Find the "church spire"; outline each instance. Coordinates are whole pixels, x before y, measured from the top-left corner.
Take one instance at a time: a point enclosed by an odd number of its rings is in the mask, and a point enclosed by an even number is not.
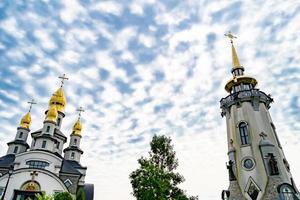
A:
[[[230,31],[224,35],[226,36],[230,39],[232,52],[232,63],[233,67],[232,65],[233,70],[235,69],[242,68],[242,66],[240,64],[238,56],[235,48],[233,43],[233,39],[237,38],[236,36],[232,35],[232,34]]]

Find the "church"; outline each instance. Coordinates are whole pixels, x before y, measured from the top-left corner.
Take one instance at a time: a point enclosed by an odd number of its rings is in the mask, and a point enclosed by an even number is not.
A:
[[[31,119],[31,108],[35,101],[27,102],[31,104],[29,110],[21,120],[16,132],[14,140],[7,143],[8,147],[7,153],[0,158],[0,194],[1,200],[25,200],[30,198],[34,200],[36,194],[44,192],[48,195],[52,195],[58,193],[68,191],[73,197],[77,199],[93,200],[94,192],[94,188],[93,184],[86,184],[85,179],[87,167],[81,165],[80,161],[83,151],[80,147],[80,142],[82,138],[81,131],[82,131],[81,114],[82,110],[80,107],[78,118],[74,124],[70,135],[70,139],[68,147],[64,148],[65,143],[67,143],[67,138],[61,129],[65,115],[64,112],[66,104],[66,99],[63,88],[64,80],[67,79],[65,75],[61,77],[62,81],[61,87],[53,94],[49,101],[49,106],[45,113],[45,118],[40,129],[32,132],[30,131]],[[30,133],[32,141],[30,145],[26,142]]]
[[[229,32],[226,36],[230,37],[231,45],[233,66],[231,71],[234,78],[229,80],[225,86],[225,90],[230,94],[226,97],[221,99],[220,104],[222,117],[226,117],[229,162],[227,166],[230,184],[228,190],[222,190],[222,199],[233,200],[300,200],[299,192],[294,182],[291,172],[289,164],[286,158],[269,111],[273,99],[262,91],[256,88],[257,80],[250,76],[244,74],[245,68],[240,64],[233,42],[234,36]]]

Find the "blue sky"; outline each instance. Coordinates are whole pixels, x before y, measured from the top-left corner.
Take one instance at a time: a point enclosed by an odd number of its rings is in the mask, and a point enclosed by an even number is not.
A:
[[[83,148],[85,152],[81,161],[88,166],[87,182],[93,182],[96,187],[96,197],[107,200],[132,199],[128,174],[137,168],[137,159],[149,151],[149,142],[153,134],[166,134],[172,137],[179,160],[179,171],[185,176],[186,182],[181,186],[192,195],[199,195],[200,199],[214,200],[219,198],[221,190],[228,187],[228,176],[225,166],[227,159],[227,148],[225,120],[220,117],[219,100],[227,95],[223,87],[230,77],[231,59],[229,41],[223,36],[229,29],[238,36],[236,46],[240,59],[248,75],[254,76],[259,82],[258,87],[267,93],[271,93],[275,100],[270,111],[296,182],[300,187],[300,162],[297,154],[300,150],[300,95],[300,5],[298,1],[252,1],[146,0],[97,1],[91,0],[70,0],[66,1],[44,0],[37,1],[29,0],[18,1],[2,0],[0,4],[0,72],[0,151],[3,155],[6,151],[6,143],[14,137],[20,118],[28,109],[26,102],[33,97],[39,103],[32,110],[33,123],[30,129],[35,130],[41,127],[48,101],[51,95],[59,86],[58,76],[66,73],[70,80],[64,85],[68,103],[62,129],[67,136],[76,118],[76,107],[83,106],[86,111],[83,115]]]

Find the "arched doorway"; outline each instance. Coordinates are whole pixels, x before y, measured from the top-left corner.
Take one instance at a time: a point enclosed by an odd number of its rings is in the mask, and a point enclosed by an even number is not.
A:
[[[33,180],[31,180],[26,182],[21,186],[20,190],[15,190],[14,192],[14,196],[13,200],[36,200],[35,194],[41,194],[41,190],[40,185],[37,181]]]

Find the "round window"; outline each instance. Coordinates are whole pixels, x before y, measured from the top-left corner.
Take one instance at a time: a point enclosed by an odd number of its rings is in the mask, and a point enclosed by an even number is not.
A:
[[[254,161],[251,159],[248,158],[244,160],[244,164],[243,164],[245,168],[250,170],[251,169],[254,167]]]

